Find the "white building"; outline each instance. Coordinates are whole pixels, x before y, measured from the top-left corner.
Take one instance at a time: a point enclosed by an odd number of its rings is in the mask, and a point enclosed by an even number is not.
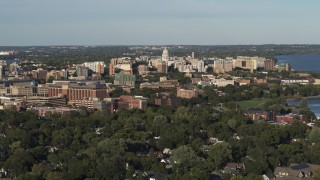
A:
[[[228,85],[234,85],[234,80],[219,79],[212,79],[211,82],[215,85],[219,87],[224,87]]]
[[[205,61],[201,60],[197,62],[197,68],[198,72],[206,72],[206,68],[205,67],[204,62]]]
[[[104,72],[105,63],[102,61],[98,61],[96,62],[86,62],[83,64],[86,68],[87,67],[94,72],[99,74],[103,74]]]
[[[162,61],[164,61],[168,62],[169,60],[169,53],[166,47],[165,48],[163,51],[162,56]]]

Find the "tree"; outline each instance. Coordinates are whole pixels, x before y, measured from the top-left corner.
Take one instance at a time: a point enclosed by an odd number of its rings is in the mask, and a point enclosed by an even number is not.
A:
[[[219,143],[212,145],[206,150],[208,157],[207,162],[208,160],[208,164],[212,169],[216,169],[217,170],[221,168],[223,164],[224,164],[229,161],[232,160],[232,151],[230,145],[226,142],[221,142],[223,143]]]
[[[310,132],[308,136],[308,141],[312,143],[318,143],[316,144],[320,143],[320,137],[319,139],[320,135],[320,128],[318,128],[314,127]]]
[[[190,168],[201,167],[202,163],[202,159],[199,157],[197,155],[194,150],[191,147],[183,145],[181,146],[180,146],[172,152],[172,156],[170,157],[174,163],[175,162],[176,162],[177,170],[181,175],[190,171]]]
[[[302,99],[300,104],[300,108],[305,109],[309,108],[308,107],[308,101],[306,99]]]
[[[10,171],[14,177],[18,177],[20,175],[24,174],[29,171],[30,171],[32,165],[34,161],[34,159],[32,155],[22,149],[18,149],[20,150],[17,150],[5,161],[4,166],[5,168],[10,170]]]
[[[315,173],[313,177],[314,180],[320,180],[320,169],[317,169],[315,172]]]

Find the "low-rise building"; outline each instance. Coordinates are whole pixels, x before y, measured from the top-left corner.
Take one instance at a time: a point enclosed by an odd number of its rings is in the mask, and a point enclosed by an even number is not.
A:
[[[313,178],[315,174],[316,170],[320,169],[320,165],[312,164],[308,163],[305,163],[301,164],[292,164],[288,167],[276,167],[274,171],[274,175],[276,176],[276,179],[296,180],[307,179],[313,179]]]
[[[160,93],[162,94],[157,94],[156,98],[155,99],[155,105],[162,106],[174,106],[178,103],[178,99],[173,96],[172,95],[171,97],[169,93]]]
[[[75,109],[64,107],[33,107],[26,109],[30,111],[34,111],[36,112],[38,116],[45,117],[46,117],[50,116],[54,114],[64,115],[64,116],[68,115],[72,112],[78,111],[79,110]]]
[[[198,97],[199,93],[200,95],[200,90],[196,89],[184,89],[180,87],[178,87],[177,90],[177,97],[185,98],[190,99],[194,97]]]
[[[301,84],[305,85],[306,84],[310,84],[310,81],[306,79],[302,80],[303,79],[292,79],[290,80],[281,80],[281,84],[285,85],[292,84]]]
[[[71,100],[81,100],[85,98],[98,98],[102,99],[107,97],[108,96],[106,84],[99,81],[53,81],[53,83],[47,83],[48,89],[48,96],[50,97],[61,96],[65,96],[69,102],[70,99]]]
[[[276,116],[276,120],[280,122],[284,122],[288,123],[292,122],[296,120],[303,121],[304,119],[304,117],[305,116],[292,113],[288,113],[290,114],[282,115],[278,115]]]
[[[244,115],[254,121],[257,120],[272,121],[276,119],[275,113],[274,112],[259,110],[249,110],[245,112]]]

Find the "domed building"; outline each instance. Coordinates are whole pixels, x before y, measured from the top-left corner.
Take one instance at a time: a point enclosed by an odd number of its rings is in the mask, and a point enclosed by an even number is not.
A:
[[[162,61],[164,61],[168,62],[169,60],[169,53],[166,47],[165,48],[163,51],[162,56]]]

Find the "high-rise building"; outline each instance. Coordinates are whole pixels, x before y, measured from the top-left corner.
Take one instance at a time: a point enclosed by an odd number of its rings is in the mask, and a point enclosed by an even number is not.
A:
[[[33,70],[32,73],[33,78],[40,79],[46,79],[48,71],[47,73],[47,70],[39,69],[37,70]]]
[[[270,70],[274,70],[275,64],[274,60],[267,60],[263,63],[265,63],[265,70],[269,71]]]
[[[148,74],[148,66],[146,65],[139,65],[138,68],[139,75],[144,75]]]
[[[233,60],[231,59],[216,59],[215,61],[214,59],[214,63],[213,68],[215,73],[223,73],[227,72],[232,71],[233,67]]]
[[[136,79],[135,75],[124,74],[123,72],[119,72],[121,73],[116,73],[115,76],[114,85],[129,86],[133,86],[135,85],[135,81]]]
[[[76,72],[78,77],[81,76],[88,77],[89,75],[89,67],[83,66],[79,66],[76,68]]]
[[[112,76],[115,74],[115,65],[112,63],[110,63],[109,66],[109,75]]]
[[[267,59],[260,57],[252,57],[242,56],[238,56],[236,60],[235,66],[240,68],[247,69],[252,70],[250,71],[257,70],[259,68],[264,68],[265,64],[265,62],[263,62]]]
[[[206,72],[205,65],[204,67],[204,62],[205,61],[201,60],[197,62],[197,68],[198,72]]]
[[[83,64],[86,68],[87,67],[95,73],[102,74],[104,73],[104,69],[105,65],[103,61],[98,61],[96,62],[86,62]]]
[[[168,66],[166,61],[163,61],[159,64],[158,64],[156,68],[157,68],[157,72],[160,73],[168,73]]]

